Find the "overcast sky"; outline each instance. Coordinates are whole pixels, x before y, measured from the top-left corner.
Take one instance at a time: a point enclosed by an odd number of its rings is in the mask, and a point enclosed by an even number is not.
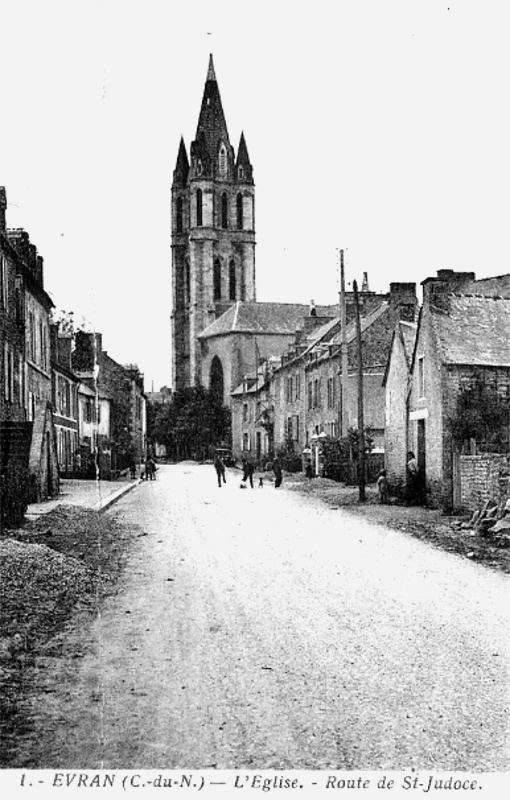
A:
[[[235,150],[244,131],[256,181],[257,297],[263,301],[336,303],[338,287],[337,248],[346,248],[347,282],[368,272],[370,288],[382,292],[391,281],[421,281],[439,269],[474,270],[479,278],[509,272],[510,166],[509,4],[505,2],[413,2],[319,2],[112,2],[0,0],[0,183],[7,189],[9,227],[25,227],[45,261],[45,285],[58,309],[72,310],[103,334],[103,346],[116,361],[139,363],[148,390],[171,382],[170,316],[171,312],[170,189],[181,133],[188,149],[195,133],[211,51],[230,136]]]

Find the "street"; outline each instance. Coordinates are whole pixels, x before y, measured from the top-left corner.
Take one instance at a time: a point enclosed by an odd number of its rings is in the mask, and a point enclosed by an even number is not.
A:
[[[332,508],[270,484],[241,491],[239,471],[227,470],[227,484],[218,489],[214,466],[190,464],[160,466],[156,481],[142,483],[106,513],[141,526],[115,595],[109,598],[86,634],[84,658],[59,658],[48,669],[46,690],[37,699],[40,723],[49,734],[44,743],[45,767],[208,769],[418,769],[488,771],[509,769],[507,708],[509,648],[506,616],[507,578],[395,532]]]

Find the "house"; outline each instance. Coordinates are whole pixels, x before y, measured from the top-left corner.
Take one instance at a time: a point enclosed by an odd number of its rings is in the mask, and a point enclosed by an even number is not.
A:
[[[83,331],[77,331],[75,335],[75,348],[72,354],[72,363],[73,371],[90,390],[101,399],[110,401],[109,412],[109,442],[102,438],[105,464],[109,453],[112,475],[129,467],[133,461],[140,464],[146,457],[146,398],[144,392],[143,376],[136,365],[120,365],[102,348],[102,334]],[[107,436],[106,431],[101,435]]]
[[[53,418],[56,436],[59,473],[61,477],[73,477],[77,469],[77,456],[79,452],[79,423],[78,392],[79,380],[72,370],[71,365],[71,358],[73,339],[71,331],[64,330],[62,325],[52,323],[50,327],[51,345],[52,389],[52,398]]]
[[[4,476],[20,470],[27,470],[30,478],[30,500],[40,500],[57,494],[59,483],[56,440],[51,407],[52,389],[50,346],[50,312],[54,304],[44,288],[43,260],[30,240],[28,233],[22,229],[11,230],[6,228],[6,189],[0,186],[0,264],[1,282],[0,321],[2,337],[1,369],[2,383],[0,414],[1,465]]]
[[[78,410],[79,442],[78,451],[75,458],[74,473],[79,478],[91,478],[112,479],[111,414],[111,408],[112,400],[104,391],[93,389],[85,382],[80,382],[77,388]]]
[[[257,458],[260,449],[265,456],[264,445],[269,444],[262,431],[270,429],[275,449],[282,447],[300,457],[303,449],[317,448],[318,437],[338,437],[341,433],[342,410],[347,428],[356,428],[358,423],[358,383],[356,329],[353,303],[349,302],[346,331],[348,373],[345,382],[346,396],[342,399],[341,354],[342,335],[340,317],[323,313],[304,316],[292,342],[282,354],[256,371],[251,371],[232,393],[233,449],[236,456],[249,448]],[[377,294],[368,291],[360,293],[364,390],[365,427],[371,429],[374,447],[382,449],[384,442],[384,390],[381,385],[396,318],[415,319],[417,304],[415,283],[391,283],[389,293]],[[319,452],[313,454],[319,472]]]
[[[417,324],[409,321],[399,320],[394,331],[382,385],[385,392],[385,466],[389,485],[393,494],[401,497],[405,495],[407,453],[409,448],[408,441],[408,404],[411,381],[411,368],[417,329]]]
[[[397,352],[398,337],[394,337],[394,346],[386,376],[386,401],[387,417],[396,421],[387,428],[387,449],[391,454],[391,476],[400,486],[405,480],[405,462],[400,460],[404,452],[403,442],[407,441],[406,448],[416,454],[426,500],[430,505],[439,505],[446,511],[463,507],[461,457],[466,445],[456,434],[459,424],[459,395],[478,386],[484,387],[492,397],[508,397],[510,389],[510,299],[497,292],[498,288],[508,289],[508,276],[477,281],[473,273],[455,273],[450,270],[440,270],[435,278],[428,278],[423,283],[423,303],[418,322],[408,386],[404,380],[399,394],[396,379],[398,372],[407,380],[405,368]],[[502,437],[508,439],[508,432],[502,431]],[[476,441],[468,445],[476,450]],[[402,411],[404,403],[407,408],[406,415]]]

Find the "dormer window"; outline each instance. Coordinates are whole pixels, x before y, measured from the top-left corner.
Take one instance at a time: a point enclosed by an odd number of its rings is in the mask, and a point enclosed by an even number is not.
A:
[[[226,150],[225,145],[222,144],[220,148],[219,155],[219,171],[220,175],[226,175],[227,169],[227,154]]]

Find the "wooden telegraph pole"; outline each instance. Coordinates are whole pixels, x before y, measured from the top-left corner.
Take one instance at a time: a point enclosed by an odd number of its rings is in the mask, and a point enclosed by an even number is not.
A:
[[[344,250],[340,249],[340,309],[341,337],[341,415],[340,436],[343,438],[347,436],[348,421],[347,412],[347,395],[348,373],[348,356],[346,332],[346,306],[345,283],[344,260]]]
[[[366,468],[365,445],[364,423],[363,402],[363,373],[362,350],[361,325],[357,284],[355,279],[353,285],[357,337],[358,385],[358,471],[359,501],[364,503],[366,498],[365,489],[365,472]]]

